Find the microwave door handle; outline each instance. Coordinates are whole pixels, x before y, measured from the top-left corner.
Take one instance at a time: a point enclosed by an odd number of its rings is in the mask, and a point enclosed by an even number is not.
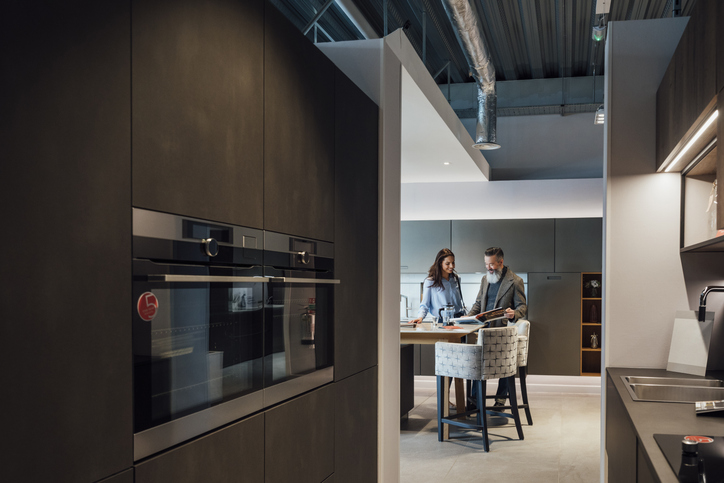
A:
[[[254,277],[232,276],[218,276],[196,275],[181,275],[167,274],[165,275],[148,275],[147,279],[150,282],[190,282],[219,283],[239,283],[243,282],[260,283],[267,283],[270,279],[267,277]]]
[[[293,283],[320,284],[341,284],[340,280],[334,279],[314,279],[304,278],[282,277],[273,277],[270,282]]]

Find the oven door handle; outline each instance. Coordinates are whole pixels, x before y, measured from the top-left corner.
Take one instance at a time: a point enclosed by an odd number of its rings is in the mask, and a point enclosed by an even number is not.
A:
[[[182,275],[166,274],[164,275],[148,275],[147,279],[150,282],[182,282],[225,283],[239,283],[243,282],[260,283],[269,283],[269,277],[220,276],[198,275]]]
[[[295,283],[318,284],[341,284],[340,280],[334,279],[317,279],[305,278],[283,277],[274,277],[269,281],[280,283]]]

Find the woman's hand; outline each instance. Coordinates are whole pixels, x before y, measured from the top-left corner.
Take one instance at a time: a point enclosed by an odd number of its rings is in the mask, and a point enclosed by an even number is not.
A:
[[[418,324],[422,322],[423,318],[419,317],[419,318],[414,319],[408,322],[410,324]]]

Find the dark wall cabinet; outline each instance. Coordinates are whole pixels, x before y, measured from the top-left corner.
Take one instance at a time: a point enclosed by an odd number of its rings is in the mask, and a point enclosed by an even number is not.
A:
[[[532,322],[529,349],[529,373],[534,374],[559,375],[580,375],[580,273],[528,273],[528,317]]]
[[[3,376],[2,428],[4,444],[0,458],[3,481],[92,482],[123,471],[132,466],[131,335],[128,320],[131,292],[130,56],[130,4],[123,1],[40,2],[5,2],[0,17],[0,38],[4,46],[0,104],[0,196],[4,235],[0,240],[3,280],[0,301]]]
[[[581,219],[555,219],[555,272],[573,272],[602,271],[602,259],[603,253],[602,244],[602,218],[583,218]]]
[[[340,71],[335,69],[335,181],[334,185],[335,211],[334,227],[335,249],[335,275],[341,282],[335,289],[335,381],[377,365],[378,359],[377,299],[378,219],[378,107]]]
[[[132,54],[133,158],[133,206],[259,228],[263,228],[263,116],[264,4],[263,0],[250,0],[242,2],[154,0],[133,2]]]
[[[264,435],[265,415],[260,414],[205,436],[136,465],[135,470],[135,483],[175,483],[183,481],[195,482],[208,481],[218,483],[243,481],[253,483],[264,483],[265,439]]]
[[[334,96],[335,68],[331,61],[303,36],[301,32],[271,5],[267,5],[265,18],[264,41],[264,184],[264,229],[334,242],[334,210],[335,100]]]
[[[533,272],[550,272],[554,270],[554,219],[541,219],[537,220],[452,220],[452,249],[456,256],[456,268],[461,272],[485,272],[484,253],[487,248],[495,246],[503,249],[505,262],[513,271],[522,273]]]
[[[436,254],[443,248],[451,248],[451,222],[447,220],[435,220],[431,221],[406,221],[401,223],[401,273],[427,273],[430,267],[434,263]]]
[[[335,472],[335,385],[329,385],[287,402],[265,413],[265,482],[270,483],[282,482],[319,483]]]

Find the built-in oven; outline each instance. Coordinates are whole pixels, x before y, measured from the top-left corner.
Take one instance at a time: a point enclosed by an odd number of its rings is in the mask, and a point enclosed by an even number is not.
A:
[[[333,339],[334,287],[340,282],[334,278],[334,247],[332,243],[264,231],[264,275],[270,278],[266,287],[264,363],[264,404],[268,406],[327,383],[333,381],[334,353]]]
[[[263,231],[133,208],[133,319],[134,403],[134,459],[138,460],[262,409],[264,405],[264,300],[267,295],[268,278],[263,273]]]

